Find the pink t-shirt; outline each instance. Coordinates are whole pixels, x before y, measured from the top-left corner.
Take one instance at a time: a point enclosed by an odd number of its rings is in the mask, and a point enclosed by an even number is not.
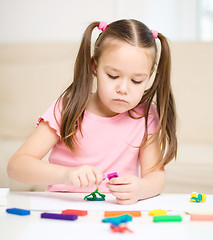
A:
[[[96,167],[106,174],[114,172],[117,172],[119,176],[130,174],[138,176],[138,165],[139,147],[145,134],[145,118],[135,119],[131,118],[127,112],[108,118],[99,116],[85,110],[82,125],[82,130],[83,136],[78,132],[76,133],[80,143],[79,150],[81,155],[77,155],[68,148],[61,139],[53,146],[49,159],[50,163],[71,167],[75,167],[83,165],[91,165]],[[60,136],[60,129],[59,125],[61,121],[60,107],[56,106],[55,111],[55,118],[54,115],[54,111],[55,101],[50,107],[38,120],[38,124],[43,120],[48,123],[51,128],[55,130],[57,135]],[[56,185],[49,185],[46,191],[80,192],[93,192],[95,188],[75,188],[69,185],[58,184]],[[153,134],[156,128],[158,122],[158,118],[155,107],[151,106],[148,122],[148,133]],[[109,192],[105,185],[106,179],[99,187],[100,192]],[[141,105],[134,108],[138,112],[143,113],[143,106]],[[139,116],[135,113],[136,116]]]

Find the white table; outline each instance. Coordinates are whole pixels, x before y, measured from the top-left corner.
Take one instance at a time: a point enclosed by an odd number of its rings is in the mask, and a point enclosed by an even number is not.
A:
[[[138,204],[124,206],[116,204],[115,199],[110,195],[106,195],[106,202],[96,202],[84,201],[83,199],[86,194],[70,193],[24,192],[10,192],[8,196],[7,206],[0,206],[0,240],[20,240],[49,239],[53,240],[70,239],[82,240],[88,239],[111,240],[127,239],[129,240],[146,239],[150,240],[155,239],[189,240],[199,239],[208,240],[213,239],[213,222],[190,222],[190,216],[184,212],[190,209],[196,211],[213,211],[213,195],[207,195],[207,201],[204,203],[190,203],[190,195],[172,194],[165,194],[136,203]],[[111,232],[109,224],[100,222],[104,217],[104,210],[142,210],[142,217],[135,217],[132,222],[128,223],[128,227],[135,232],[123,234]],[[45,211],[59,213],[66,208],[88,210],[88,216],[80,217],[75,221],[49,220],[40,218],[40,214]],[[154,223],[152,217],[148,215],[148,211],[159,208],[169,210],[167,214],[180,214],[183,218],[183,222],[173,223]],[[5,210],[13,207],[22,208],[31,210],[30,216],[20,216],[8,214]]]

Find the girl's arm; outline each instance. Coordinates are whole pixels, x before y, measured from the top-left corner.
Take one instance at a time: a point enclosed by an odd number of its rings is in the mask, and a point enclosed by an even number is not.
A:
[[[59,138],[54,131],[49,128],[48,124],[42,121],[39,126],[35,129],[29,137],[24,143],[11,158],[8,165],[8,173],[9,177],[21,182],[28,184],[42,185],[50,184],[63,183],[63,178],[65,171],[64,167],[57,166],[43,161],[40,161],[50,150],[59,140]]]
[[[64,184],[69,184],[75,187],[89,187],[95,184],[100,184],[103,177],[101,172],[97,169],[91,166],[83,166],[71,168],[45,162],[41,160],[59,140],[58,136],[53,129],[50,128],[48,124],[42,121],[39,125],[29,137],[26,141],[17,151],[11,158],[8,164],[8,173],[9,177],[21,182],[28,184],[41,185]]]
[[[123,204],[131,204],[143,199],[144,199],[158,195],[163,190],[165,183],[166,178],[164,170],[156,169],[149,171],[157,162],[160,154],[160,149],[159,142],[160,141],[156,140],[149,145],[145,147],[141,147],[139,157],[141,173],[141,178],[132,175],[128,175],[110,179],[108,186],[110,191],[117,199],[118,203]]]
[[[161,193],[164,187],[166,182],[166,178],[165,171],[158,168],[150,171],[151,168],[158,162],[161,151],[160,148],[159,139],[157,138],[153,143],[149,144],[148,145],[149,141],[146,147],[140,149],[139,159],[140,163],[141,181],[141,186],[140,199],[143,199],[151,197],[157,195]]]

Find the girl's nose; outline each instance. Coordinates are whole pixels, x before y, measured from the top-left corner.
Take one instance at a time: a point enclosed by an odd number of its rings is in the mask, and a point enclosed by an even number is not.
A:
[[[116,91],[118,93],[124,95],[126,95],[128,91],[128,82],[126,80],[122,80],[118,85]]]

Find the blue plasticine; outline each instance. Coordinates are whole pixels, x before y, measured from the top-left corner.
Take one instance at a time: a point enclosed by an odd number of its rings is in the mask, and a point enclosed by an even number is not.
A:
[[[200,202],[202,199],[202,195],[200,194],[198,194],[198,201]]]
[[[30,215],[30,211],[28,210],[21,209],[17,208],[8,208],[10,209],[6,209],[6,212],[10,214],[21,215],[21,216]]]
[[[117,217],[107,218],[106,218],[101,221],[104,222],[110,223],[115,226],[119,226],[121,223],[125,223],[131,221],[132,221],[132,216],[128,215],[129,214],[125,214]]]
[[[196,201],[194,202],[199,202],[198,198],[194,197],[190,198]]]

